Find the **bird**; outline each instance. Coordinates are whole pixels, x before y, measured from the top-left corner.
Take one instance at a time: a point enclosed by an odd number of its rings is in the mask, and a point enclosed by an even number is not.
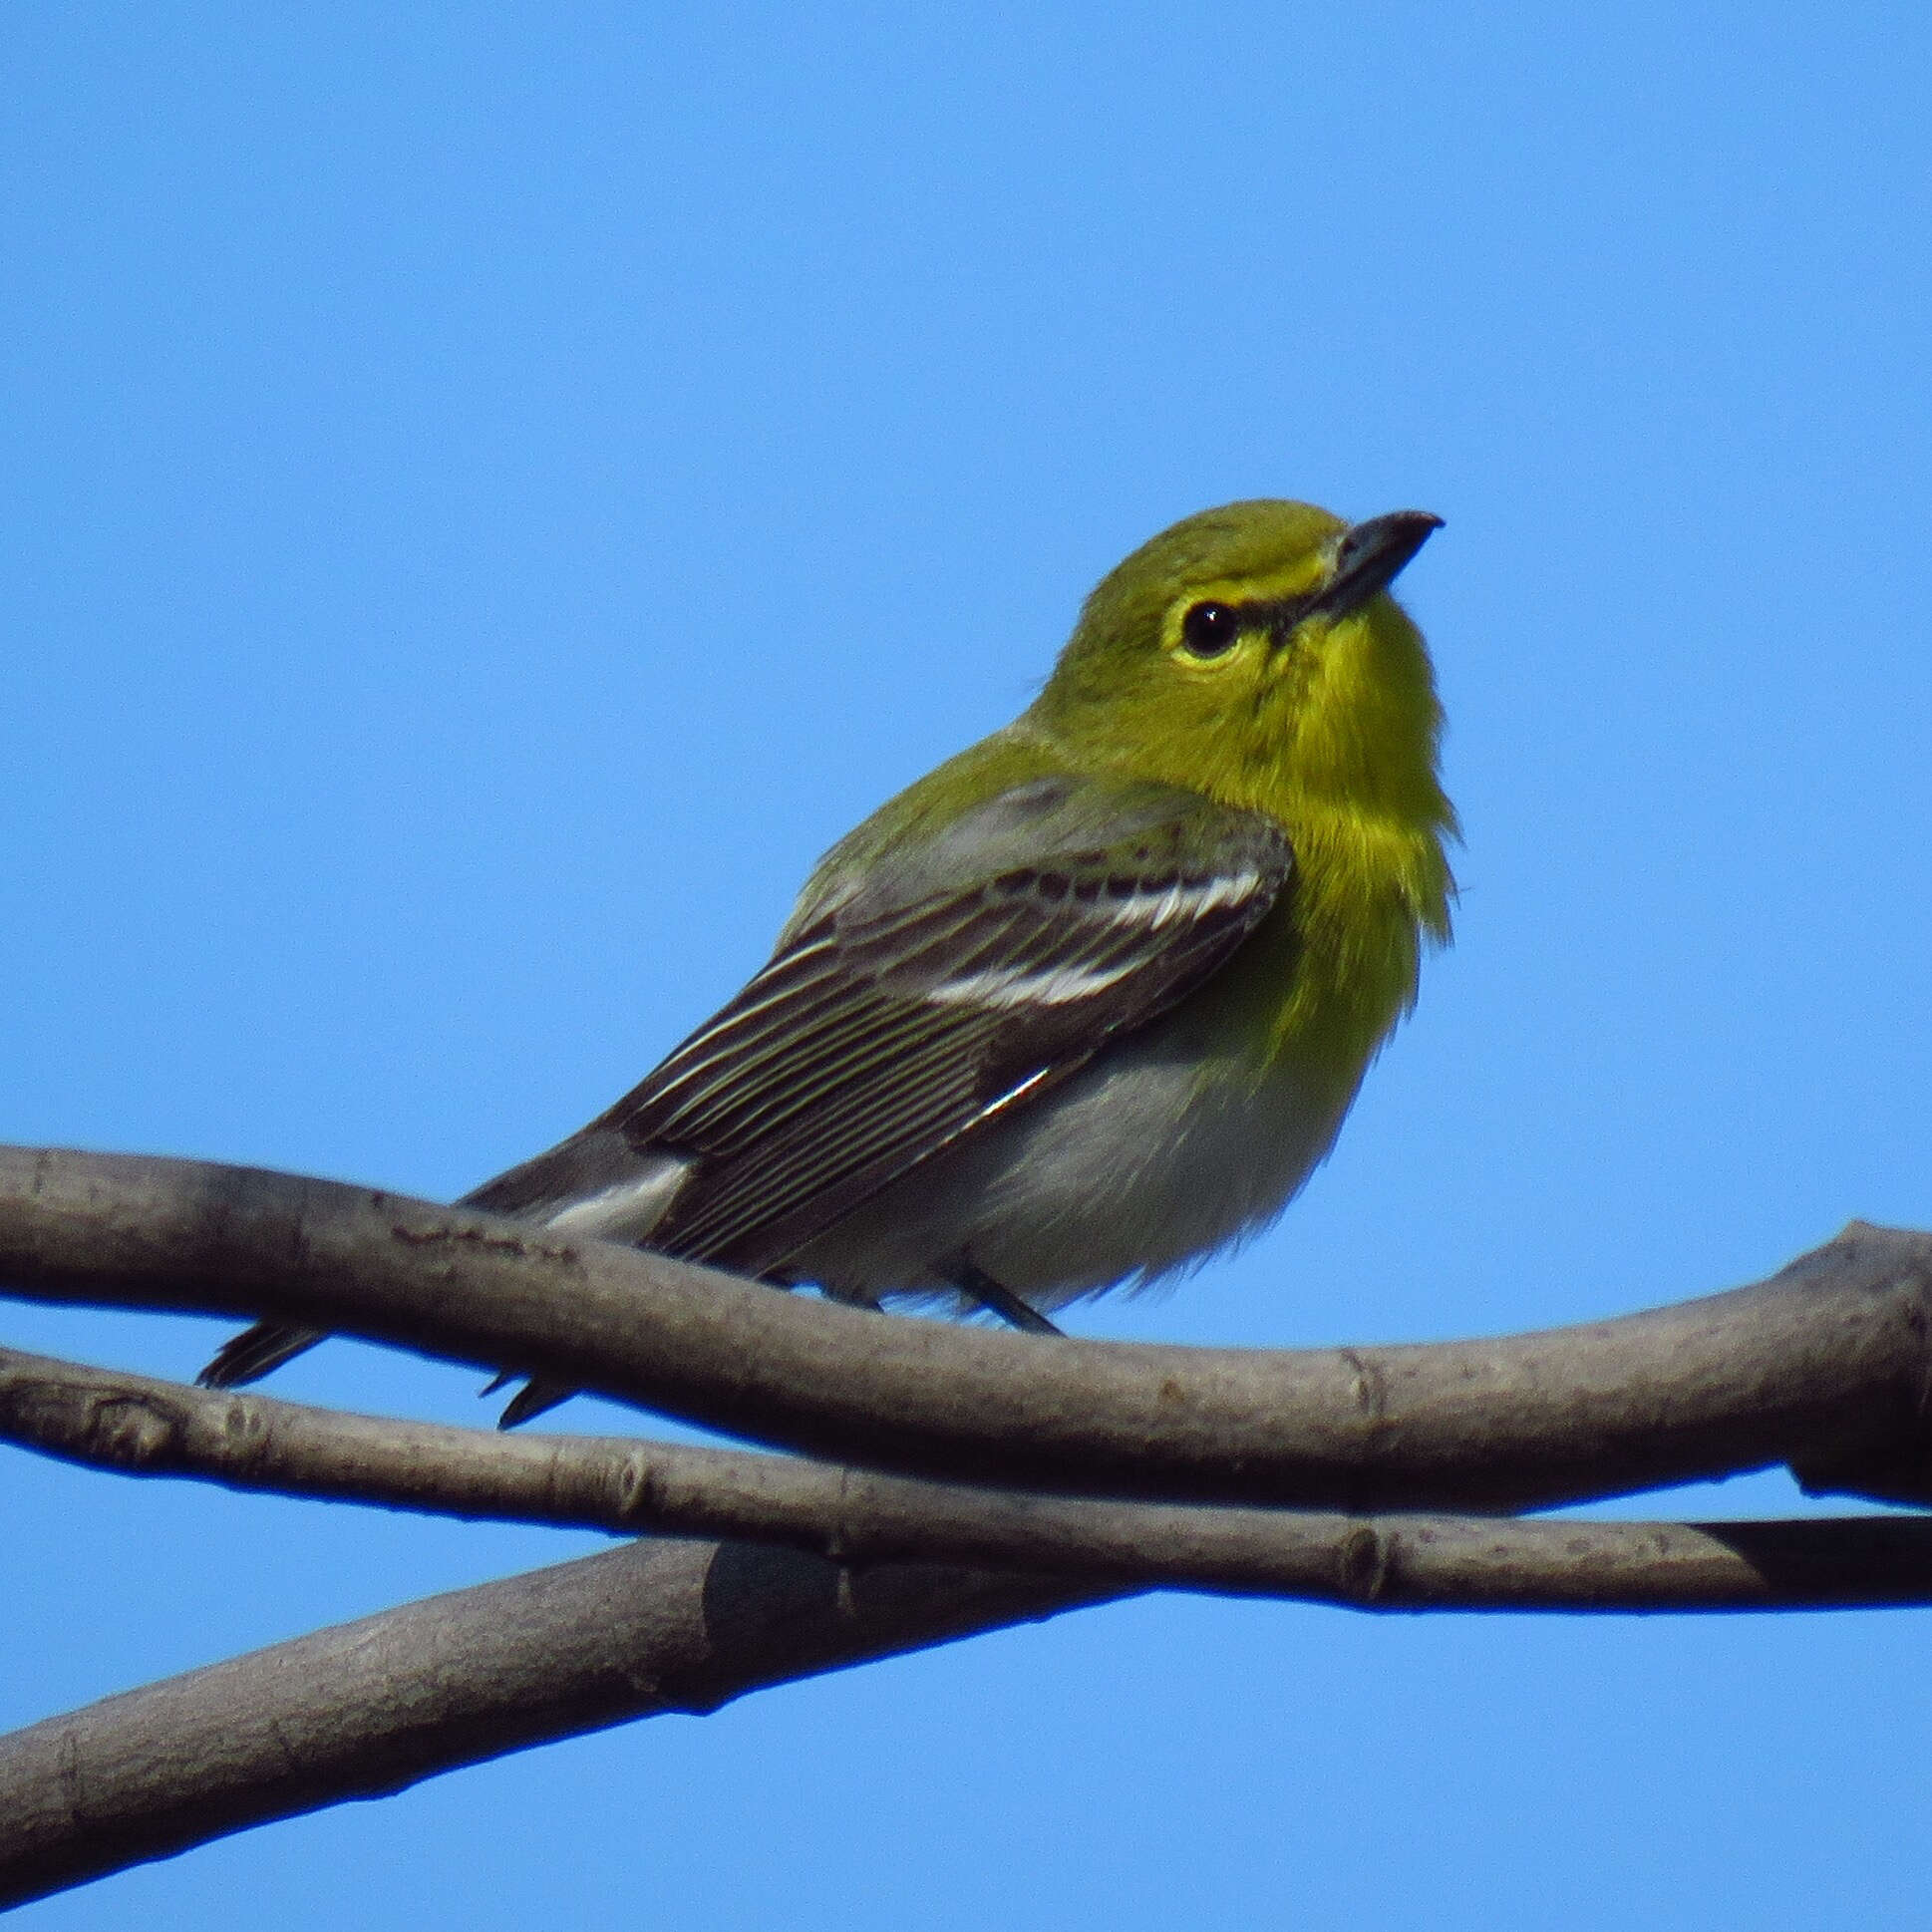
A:
[[[577,1236],[635,1245],[865,1307],[940,1305],[1050,1335],[1055,1311],[1102,1291],[1163,1283],[1267,1226],[1328,1154],[1368,1068],[1416,1000],[1424,953],[1449,942],[1457,820],[1439,778],[1442,711],[1425,640],[1389,588],[1442,522],[1409,509],[1351,522],[1306,502],[1254,498],[1191,514],[1139,546],[1095,586],[1047,682],[1022,715],[899,793],[827,851],[810,874],[764,967],[630,1092],[576,1133],[475,1189],[461,1203]],[[232,1338],[198,1378],[217,1389],[255,1381],[324,1337],[271,1320]],[[507,1429],[574,1392],[532,1378],[502,1412]]]

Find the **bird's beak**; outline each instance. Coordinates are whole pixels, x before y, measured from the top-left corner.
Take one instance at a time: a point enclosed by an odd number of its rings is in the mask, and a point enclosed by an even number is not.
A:
[[[1342,537],[1332,579],[1311,599],[1304,615],[1320,614],[1335,619],[1359,608],[1396,578],[1444,520],[1430,512],[1401,509],[1354,524]]]

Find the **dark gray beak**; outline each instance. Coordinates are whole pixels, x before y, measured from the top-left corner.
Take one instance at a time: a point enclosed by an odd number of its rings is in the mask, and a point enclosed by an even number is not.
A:
[[[1444,520],[1430,512],[1401,509],[1354,524],[1344,535],[1338,552],[1335,573],[1328,584],[1311,599],[1303,614],[1339,617],[1358,608],[1395,579]]]

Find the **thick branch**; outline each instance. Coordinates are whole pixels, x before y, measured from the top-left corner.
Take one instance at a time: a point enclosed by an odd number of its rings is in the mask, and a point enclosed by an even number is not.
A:
[[[42,1299],[288,1317],[486,1365],[522,1365],[639,1404],[841,1461],[1040,1487],[1338,1506],[1536,1506],[1788,1461],[1808,1473],[1856,1466],[1861,1484],[1906,1497],[1932,1492],[1924,1417],[1932,1237],[1857,1226],[1762,1285],[1620,1320],[1492,1341],[1376,1349],[1246,1352],[1058,1341],[863,1315],[613,1245],[567,1242],[509,1221],[342,1185],[198,1163],[17,1149],[0,1154],[0,1282]]]
[[[705,1533],[780,1542],[855,1564],[922,1559],[1018,1567],[1115,1582],[1276,1595],[1368,1608],[1674,1611],[1932,1603],[1932,1522],[1880,1519],[1730,1524],[1533,1521],[1413,1515],[1377,1519],[1275,1509],[1076,1498],[922,1481],[785,1457],[620,1439],[506,1438],[491,1432],[351,1416],[256,1396],[215,1395],[164,1382],[0,1350],[0,1437],[94,1466],[142,1474],[191,1474],[243,1489],[360,1500],[443,1513],[667,1534]]]
[[[1925,1497],[1925,1306],[1932,1238],[1858,1227],[1761,1287],[1595,1327],[1446,1347],[1260,1354],[1057,1343],[859,1316],[627,1250],[557,1242],[512,1223],[328,1184],[242,1170],[68,1154],[0,1154],[0,1278],[42,1298],[285,1316],[484,1363],[513,1362],[750,1435],[884,1466],[995,1476],[1063,1493],[1015,1495],[721,1451],[487,1437],[300,1413],[260,1398],[210,1398],[123,1377],[86,1388],[15,1360],[9,1401],[23,1437],[127,1466],[173,1467],[422,1503],[544,1516],[742,1528],[854,1557],[945,1547],[1030,1568],[843,1567],[797,1550],[681,1543],[633,1549],[414,1606],[146,1689],[0,1741],[0,1897],[23,1898],[253,1823],[659,1709],[708,1709],[750,1688],[1117,1594],[1127,1575],[1405,1608],[1431,1602],[1656,1608],[1925,1600],[1932,1587],[1932,1525],[1894,1521],[1707,1526],[1287,1517],[1266,1510],[1072,1499],[1078,1488],[1275,1500],[1525,1505],[1791,1460],[1814,1482]],[[1042,1567],[1078,1558],[1084,1579]]]
[[[352,1797],[382,1796],[436,1772],[663,1711],[706,1713],[750,1690],[1042,1616],[1104,1598],[1110,1591],[1051,1577],[918,1566],[855,1573],[796,1552],[739,1544],[652,1542],[419,1602],[118,1696],[0,1739],[0,1908],[250,1826]]]

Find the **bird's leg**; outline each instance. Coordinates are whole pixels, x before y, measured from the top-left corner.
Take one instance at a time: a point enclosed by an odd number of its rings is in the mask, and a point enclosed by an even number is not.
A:
[[[964,1295],[1017,1330],[1028,1333],[1059,1336],[1062,1331],[1021,1297],[969,1261],[959,1260],[946,1271],[946,1278]]]

